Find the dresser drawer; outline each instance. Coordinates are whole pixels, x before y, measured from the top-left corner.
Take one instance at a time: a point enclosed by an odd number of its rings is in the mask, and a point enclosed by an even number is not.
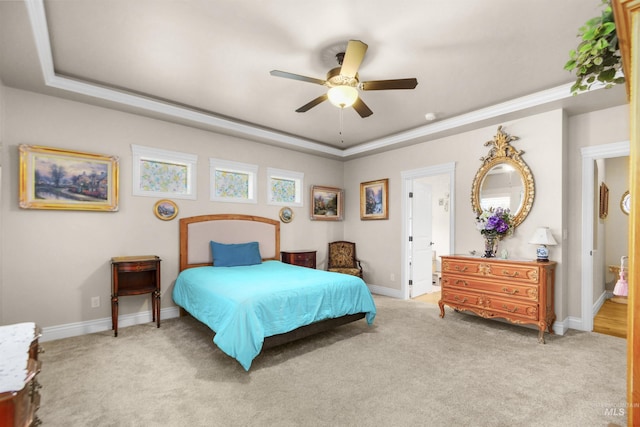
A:
[[[538,307],[536,303],[531,303],[505,298],[495,297],[487,294],[459,291],[455,289],[442,291],[442,299],[444,303],[463,308],[468,308],[484,317],[502,317],[512,321],[519,319],[538,321]]]
[[[508,263],[502,263],[493,260],[490,262],[481,260],[461,259],[448,259],[442,261],[442,273],[461,274],[480,277],[499,279],[506,279],[510,281],[515,281],[536,284],[540,282],[539,272],[539,268],[525,264],[521,265],[512,262]]]
[[[520,283],[508,282],[503,282],[499,283],[490,281],[484,281],[471,276],[466,276],[444,275],[441,280],[441,286],[453,289],[468,290],[476,290],[497,295],[504,295],[513,298],[537,301],[539,292],[537,285],[529,285]]]
[[[299,266],[301,266],[316,269],[316,251],[281,251],[281,258],[282,262]]]
[[[306,253],[294,253],[296,254],[292,254],[292,259],[295,261],[307,261],[313,258],[312,254]]]
[[[157,261],[143,261],[139,262],[127,262],[115,264],[118,272],[135,272],[155,270],[157,269]]]

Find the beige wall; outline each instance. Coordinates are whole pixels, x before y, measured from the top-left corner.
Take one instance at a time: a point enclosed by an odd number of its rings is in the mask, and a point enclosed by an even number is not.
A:
[[[567,272],[568,306],[568,315],[575,317],[581,316],[581,296],[582,264],[581,260],[582,246],[581,234],[583,225],[582,220],[582,156],[580,151],[582,147],[590,147],[625,141],[629,141],[629,105],[625,105],[589,113],[578,115],[569,118],[568,171],[569,175],[567,199],[568,204],[567,211],[569,220],[567,224],[568,242]],[[594,288],[594,299],[598,298],[597,292]],[[597,211],[594,218],[598,218]]]
[[[609,206],[608,215],[605,221],[605,257],[605,281],[614,285],[618,278],[611,274],[608,270],[608,265],[620,265],[620,258],[628,255],[629,216],[622,211],[620,205],[621,198],[624,192],[629,190],[629,156],[605,159],[606,171],[606,183],[609,188]],[[613,291],[613,285],[607,287],[609,291]],[[628,267],[628,261],[624,264]]]
[[[475,227],[475,216],[471,206],[470,193],[474,176],[481,165],[480,158],[488,154],[488,148],[483,145],[495,136],[498,126],[491,126],[412,146],[346,162],[345,168],[347,218],[345,222],[345,238],[359,242],[359,256],[367,267],[369,283],[400,291],[402,236],[401,200],[401,172],[409,170],[455,162],[455,180],[454,197],[451,202],[455,213],[455,230],[454,253],[465,254],[472,250],[483,250],[483,238]],[[505,132],[520,139],[512,144],[517,148],[524,151],[523,158],[530,168],[534,177],[536,189],[536,198],[531,212],[513,236],[500,242],[500,250],[506,248],[511,258],[535,258],[535,247],[526,243],[538,226],[549,226],[559,241],[562,234],[562,213],[559,202],[563,198],[562,178],[562,155],[564,116],[561,109],[523,119],[501,123]],[[359,221],[358,204],[357,194],[359,182],[389,177],[390,216],[388,221]],[[562,262],[561,251],[554,248],[551,255],[554,260]],[[562,272],[557,280],[562,284]],[[391,282],[392,275],[397,279]]]
[[[162,257],[163,307],[172,306],[170,289],[177,274],[178,252],[178,223],[160,221],[151,213],[156,198],[131,196],[131,144],[198,154],[198,200],[176,200],[182,217],[208,213],[238,212],[277,218],[279,207],[266,205],[265,171],[267,166],[305,172],[305,208],[294,208],[295,218],[291,224],[282,224],[282,249],[318,249],[319,268],[324,268],[327,241],[344,238],[358,242],[358,256],[363,259],[367,283],[394,291],[400,289],[401,265],[401,171],[456,162],[455,186],[452,190],[451,208],[455,210],[455,253],[482,249],[482,238],[475,228],[470,202],[471,183],[480,163],[479,158],[487,154],[484,142],[492,139],[498,126],[491,126],[408,147],[345,162],[309,155],[165,122],[4,87],[2,121],[2,176],[0,220],[2,240],[0,324],[30,320],[47,327],[108,318],[110,281],[109,259],[115,255],[156,254]],[[558,320],[580,315],[580,147],[626,140],[628,132],[627,106],[569,118],[559,110],[501,123],[506,132],[521,139],[513,144],[522,151],[536,181],[536,199],[530,215],[513,236],[500,243],[512,257],[532,259],[536,249],[526,242],[537,226],[549,226],[560,245],[552,249],[551,258],[561,262],[558,277]],[[18,208],[18,145],[24,143],[120,156],[120,210],[116,213],[68,211],[23,210]],[[209,156],[260,165],[258,205],[213,203],[209,201]],[[308,187],[314,184],[345,188],[345,222],[313,222],[309,220]],[[359,215],[359,183],[382,178],[390,178],[389,221],[361,221]],[[146,297],[128,297],[121,301],[121,314],[145,312],[149,309]],[[90,297],[101,296],[102,307],[90,309]],[[567,240],[562,240],[563,230],[567,230]]]
[[[320,264],[326,259],[326,246],[328,241],[342,238],[342,222],[309,221],[308,187],[313,184],[340,187],[343,181],[343,162],[264,145],[174,124],[9,88],[5,88],[5,124],[2,156],[6,161],[2,173],[2,302],[2,324],[33,320],[43,327],[110,317],[110,258],[114,256],[157,254],[162,258],[162,307],[172,306],[171,290],[178,271],[178,221],[160,221],[151,211],[157,198],[132,196],[131,144],[198,154],[198,200],[175,200],[180,209],[179,217],[211,213],[245,213],[277,218],[280,207],[267,205],[265,178],[267,166],[304,172],[305,206],[294,210],[294,221],[281,227],[281,249],[317,248]],[[120,156],[120,208],[118,212],[23,210],[18,207],[18,145],[23,143]],[[209,201],[209,157],[227,159],[259,165],[258,204],[216,203]],[[124,314],[148,311],[148,297],[121,298],[120,312]],[[101,296],[101,308],[89,308],[92,296]]]
[[[3,198],[2,186],[3,178],[2,167],[4,155],[3,156],[4,149],[3,151],[5,137],[4,136],[4,124],[5,120],[4,107],[4,99],[5,87],[0,80],[0,205],[1,207],[4,197]],[[0,245],[0,325],[4,324],[3,319],[4,319],[3,310],[4,293],[3,278],[4,278],[3,271],[2,254],[4,245]],[[1,233],[2,229],[2,218],[3,216],[2,209],[0,209],[0,241],[5,240]]]

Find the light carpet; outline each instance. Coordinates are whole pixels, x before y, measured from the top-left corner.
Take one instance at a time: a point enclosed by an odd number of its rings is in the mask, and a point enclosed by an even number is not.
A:
[[[264,351],[248,372],[214,345],[210,329],[190,317],[166,320],[158,330],[152,323],[120,329],[117,339],[110,331],[43,343],[41,382],[42,403],[38,413],[45,426],[461,426],[587,426],[626,425],[625,407],[626,341],[617,337],[571,330],[564,336],[547,336],[547,345],[537,344],[538,331],[448,310],[444,319],[439,318],[439,308],[431,304],[375,296],[378,312],[373,327],[359,321],[310,338]]]

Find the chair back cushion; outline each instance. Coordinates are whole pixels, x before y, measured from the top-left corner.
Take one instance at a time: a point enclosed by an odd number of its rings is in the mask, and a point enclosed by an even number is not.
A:
[[[328,264],[330,268],[357,268],[355,253],[355,243],[347,242],[331,242],[329,246]]]

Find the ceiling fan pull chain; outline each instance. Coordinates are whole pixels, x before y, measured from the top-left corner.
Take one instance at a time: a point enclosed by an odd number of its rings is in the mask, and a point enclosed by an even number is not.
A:
[[[340,108],[340,117],[339,121],[340,123],[340,127],[339,131],[341,143],[344,144],[343,131],[343,114],[344,108]]]

